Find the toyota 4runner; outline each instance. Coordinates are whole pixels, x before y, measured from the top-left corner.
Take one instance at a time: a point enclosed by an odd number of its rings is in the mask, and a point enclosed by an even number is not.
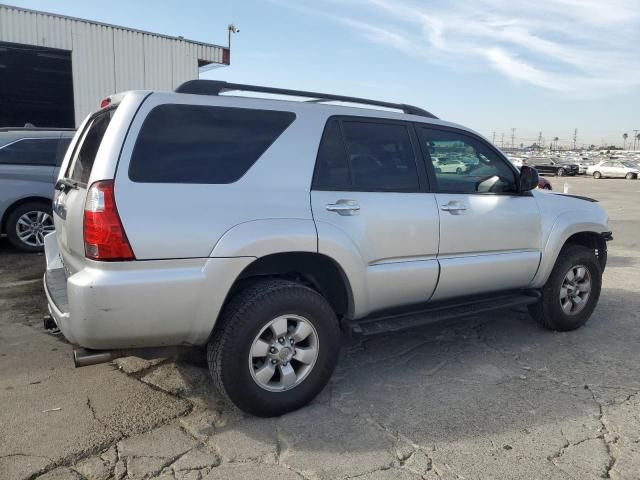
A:
[[[471,130],[442,120],[417,107],[349,97],[202,80],[187,82],[173,92],[132,91],[112,96],[80,126],[65,157],[57,183],[53,209],[56,231],[44,238],[47,267],[44,283],[52,320],[71,343],[83,347],[75,350],[76,365],[107,361],[120,352],[163,346],[206,346],[209,369],[217,388],[241,409],[259,416],[278,415],[300,407],[316,396],[328,382],[338,358],[342,332],[369,335],[500,308],[527,305],[532,316],[546,328],[564,331],[576,329],[589,319],[598,301],[610,234],[606,212],[592,199],[537,191],[538,172],[524,165],[519,172],[490,142]],[[307,102],[221,95],[232,89],[310,98]],[[459,171],[436,168],[434,162],[465,157],[465,168]],[[337,101],[385,108],[338,106]]]

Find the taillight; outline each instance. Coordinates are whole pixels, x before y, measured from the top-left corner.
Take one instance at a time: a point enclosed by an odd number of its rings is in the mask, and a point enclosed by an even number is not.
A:
[[[114,180],[106,180],[93,183],[88,191],[85,203],[83,220],[85,255],[88,259],[103,261],[121,261],[134,260],[135,258],[121,222],[116,207],[114,195]]]

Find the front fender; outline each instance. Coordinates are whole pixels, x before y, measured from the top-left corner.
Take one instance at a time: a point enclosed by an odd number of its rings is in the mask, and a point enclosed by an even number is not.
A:
[[[531,284],[532,288],[539,288],[543,286],[549,277],[558,257],[559,253],[566,242],[572,235],[582,232],[592,232],[598,234],[609,230],[606,213],[602,210],[598,211],[589,212],[589,215],[585,215],[585,210],[579,210],[575,211],[568,211],[562,214],[557,217],[544,244],[542,251],[541,261],[537,272]],[[576,218],[582,219],[576,223]]]

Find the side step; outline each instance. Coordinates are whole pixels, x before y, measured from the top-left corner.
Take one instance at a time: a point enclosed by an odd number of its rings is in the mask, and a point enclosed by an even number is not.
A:
[[[404,313],[369,317],[356,321],[349,322],[348,326],[351,334],[358,336],[367,336],[404,330],[452,319],[479,314],[494,310],[510,308],[537,303],[541,294],[537,291],[531,291],[471,298],[455,302],[440,302],[427,308]]]

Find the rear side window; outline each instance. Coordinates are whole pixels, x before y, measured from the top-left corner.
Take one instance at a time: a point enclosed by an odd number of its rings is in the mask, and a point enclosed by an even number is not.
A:
[[[326,190],[343,190],[412,192],[419,190],[419,181],[414,152],[407,126],[403,124],[330,119],[325,129],[318,154],[314,188]]]
[[[269,147],[295,119],[295,114],[290,112],[176,104],[166,104],[154,108],[144,121],[134,148],[129,168],[129,177],[133,182],[163,183],[224,184],[232,183],[241,178]]]
[[[83,184],[87,184],[93,167],[98,150],[108,126],[116,109],[108,109],[98,114],[91,120],[83,133],[83,137],[76,149],[75,156],[69,167],[66,177]]]
[[[51,166],[55,166],[59,139],[57,138],[24,138],[0,148],[0,164],[28,165]]]

